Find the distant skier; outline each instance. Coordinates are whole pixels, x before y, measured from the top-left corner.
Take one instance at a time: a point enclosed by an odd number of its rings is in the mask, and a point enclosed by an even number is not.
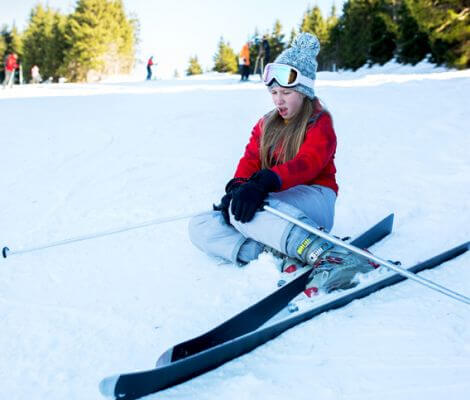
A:
[[[39,70],[39,68],[35,63],[31,69],[31,74],[32,80],[31,78],[31,83],[36,84],[41,83],[42,78],[41,77]]]
[[[147,66],[147,75],[146,80],[151,80],[152,76],[152,66],[156,64],[154,63],[153,59],[153,56],[152,56],[148,59]]]
[[[17,62],[17,56],[15,53],[11,53],[6,57],[5,64],[5,76],[3,84],[4,89],[5,88],[9,87],[10,88],[13,86],[15,77],[15,70],[20,67],[19,66]]]
[[[267,39],[267,35],[265,33],[262,40],[260,44],[259,42],[259,47],[258,54],[256,59],[255,66],[253,73],[259,73],[261,80],[263,75],[264,67],[269,63],[270,57],[270,47],[269,43]]]
[[[264,66],[265,66],[269,63],[270,59],[270,47],[268,39],[268,36],[265,34],[262,41],[261,46],[263,49],[264,56],[263,61],[263,65],[262,69],[264,70]]]
[[[241,81],[247,81],[249,78],[250,56],[250,49],[249,51],[250,45],[248,41],[243,47],[240,53],[241,75]]]
[[[260,119],[253,129],[250,140],[235,172],[234,178],[228,182],[219,206],[212,211],[193,218],[189,225],[190,238],[197,247],[208,254],[239,264],[247,264],[265,250],[287,256],[280,270],[285,274],[306,264],[315,266],[313,275],[305,293],[316,293],[320,288],[326,291],[351,285],[351,278],[357,272],[368,272],[373,268],[367,261],[350,254],[322,239],[268,212],[258,212],[265,201],[271,206],[315,227],[322,227],[329,232],[333,225],[335,204],[338,188],[335,177],[336,170],[334,160],[337,143],[331,115],[315,95],[314,84],[317,67],[316,57],[320,48],[319,40],[313,35],[303,32],[297,37],[292,46],[281,53],[273,63],[266,66],[263,79],[270,91],[275,108]]]

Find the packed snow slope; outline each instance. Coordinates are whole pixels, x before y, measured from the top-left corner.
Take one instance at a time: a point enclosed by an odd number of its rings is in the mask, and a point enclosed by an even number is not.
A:
[[[23,86],[0,91],[1,147],[0,245],[16,251],[67,238],[145,222],[149,220],[207,210],[220,199],[225,184],[231,177],[257,119],[272,108],[270,95],[257,79],[241,84],[238,76],[210,75],[190,79],[144,82]],[[161,353],[172,345],[205,332],[274,290],[279,276],[268,254],[242,268],[216,262],[192,246],[187,233],[187,219],[10,257],[0,260],[0,398],[18,400],[68,400],[99,399],[98,382],[107,375],[151,368]],[[448,71],[423,64],[413,68],[390,64],[385,67],[338,73],[319,73],[316,89],[332,113],[338,138],[337,164],[340,189],[333,234],[356,236],[392,211],[397,215],[393,234],[372,249],[378,256],[411,265],[470,239],[470,71]],[[264,346],[196,379],[147,398],[152,399],[298,399],[465,400],[470,392],[470,308],[412,282],[404,282],[295,327]],[[421,275],[470,296],[470,253]]]

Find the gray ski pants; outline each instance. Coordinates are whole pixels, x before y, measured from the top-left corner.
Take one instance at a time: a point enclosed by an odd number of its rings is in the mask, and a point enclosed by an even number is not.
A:
[[[245,263],[257,258],[260,253],[266,245],[295,258],[295,248],[310,234],[287,221],[266,211],[259,211],[249,223],[240,223],[231,216],[231,222],[233,226],[227,225],[219,211],[209,211],[192,218],[189,223],[189,236],[194,245],[209,255],[238,264]],[[332,189],[317,185],[300,185],[280,192],[270,193],[267,199],[270,206],[315,227],[323,227],[329,232],[333,226],[336,195]]]
[[[9,88],[13,86],[14,80],[14,71],[11,71],[5,70],[5,77],[3,82],[3,86],[4,88],[9,87]]]

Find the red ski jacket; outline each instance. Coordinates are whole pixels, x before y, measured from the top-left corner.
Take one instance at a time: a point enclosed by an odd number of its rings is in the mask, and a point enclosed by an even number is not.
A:
[[[14,57],[11,53],[7,58],[5,65],[5,69],[8,71],[14,71],[18,66],[16,57]]]
[[[281,191],[297,185],[320,185],[328,187],[338,193],[338,186],[335,178],[336,168],[334,163],[334,159],[337,143],[336,135],[333,126],[331,117],[326,111],[319,116],[317,120],[311,123],[307,128],[304,141],[295,157],[291,160],[284,163],[280,163],[271,168],[281,179]],[[261,169],[260,150],[260,140],[264,118],[261,118],[253,128],[250,140],[246,147],[244,155],[240,160],[235,173],[235,177],[249,178],[253,174]]]

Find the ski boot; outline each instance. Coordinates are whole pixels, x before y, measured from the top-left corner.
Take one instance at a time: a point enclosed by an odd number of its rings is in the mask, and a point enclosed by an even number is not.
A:
[[[308,283],[305,290],[301,293],[289,303],[288,308],[290,312],[298,311],[304,304],[307,305],[313,301],[313,297],[321,293],[329,293],[335,290],[352,288],[359,283],[354,279],[357,273],[367,273],[380,266],[374,263],[339,246],[335,246],[326,240],[312,235],[303,241],[298,249],[298,253],[313,269]]]
[[[280,268],[281,276],[277,284],[279,287],[283,286],[298,276],[306,270],[307,265],[296,259],[290,257],[286,257],[283,261]]]
[[[305,271],[306,264],[297,259],[290,257],[279,251],[269,246],[265,245],[263,251],[264,252],[269,253],[273,255],[276,261],[276,266],[281,274],[280,278],[277,284],[279,287],[283,286],[298,276]]]

